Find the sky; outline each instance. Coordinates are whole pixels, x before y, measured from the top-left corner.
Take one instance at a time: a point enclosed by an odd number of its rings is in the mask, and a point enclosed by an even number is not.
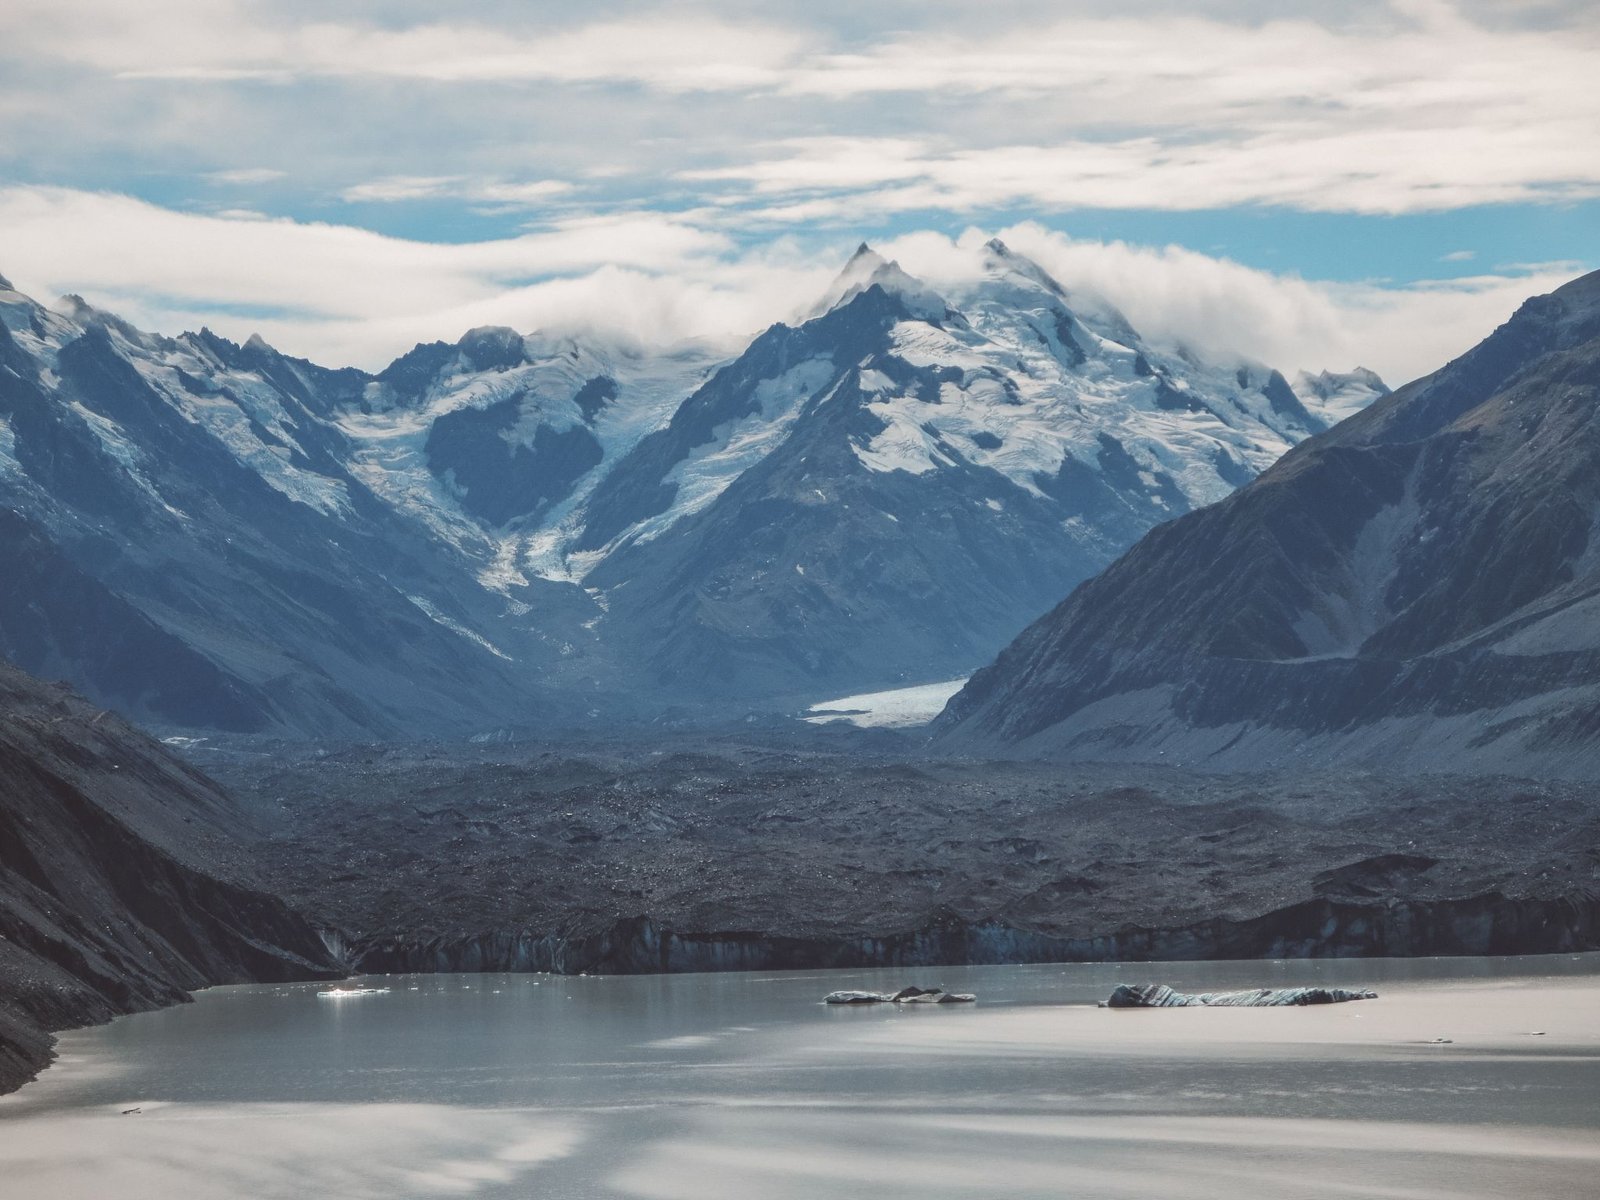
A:
[[[1432,370],[1483,337],[1524,301],[1600,264],[1600,6],[1586,0],[1392,0],[1103,3],[814,0],[810,3],[414,3],[410,1],[6,0],[0,7],[0,274],[42,301],[70,292],[161,333],[205,326],[240,340],[257,331],[283,350],[331,365],[380,366],[412,345],[489,323],[662,344],[693,337],[728,346],[808,309],[861,240],[934,282],[969,269],[974,247],[996,234],[1074,287],[1099,291],[1151,339],[1292,370],[1370,366],[1395,384]]]

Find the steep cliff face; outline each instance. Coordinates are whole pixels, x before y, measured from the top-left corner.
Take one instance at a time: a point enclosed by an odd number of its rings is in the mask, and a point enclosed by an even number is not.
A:
[[[243,818],[220,789],[117,717],[95,709],[60,687],[46,685],[0,663],[0,1092],[18,1086],[50,1060],[50,1031],[185,1000],[188,990],[221,983],[337,976],[342,972],[309,922],[255,885],[230,832]]]
[[[1257,481],[1220,503],[1163,526],[1023,634],[951,701],[938,726],[945,746],[1208,765],[1218,769],[1324,762],[1590,775],[1600,771],[1600,445],[1600,275],[1591,275],[1528,303],[1473,351],[1298,447]]]

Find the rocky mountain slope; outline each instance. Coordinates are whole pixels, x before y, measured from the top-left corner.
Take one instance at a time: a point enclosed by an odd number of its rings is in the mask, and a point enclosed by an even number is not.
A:
[[[462,732],[563,714],[606,684],[585,624],[601,612],[577,586],[508,567],[496,529],[516,509],[549,506],[575,479],[560,447],[580,443],[590,422],[609,432],[606,408],[619,394],[574,347],[528,345],[505,331],[475,330],[455,346],[422,346],[376,377],[290,359],[255,339],[240,347],[205,331],[169,338],[147,334],[73,299],[52,312],[7,288],[0,288],[0,547],[18,568],[0,591],[0,650],[26,669],[71,680],[93,698],[158,726],[381,737],[416,730]],[[527,446],[506,440],[507,423],[526,432]]]
[[[46,685],[0,663],[0,1092],[16,1087],[50,1060],[50,1031],[183,1001],[191,989],[221,983],[331,977],[343,974],[308,921],[258,888],[233,837],[244,817],[214,784],[112,714],[95,709],[59,686]]]
[[[1501,769],[1592,775],[1600,770],[1600,278],[1595,273],[1532,301],[1469,353],[1297,448],[1255,482],[1217,505],[1156,529],[1118,562],[1032,626],[953,699],[939,722],[943,746],[1231,767],[1290,763],[1367,762],[1464,771]]]
[[[1150,526],[1222,497],[1324,423],[1304,407],[1278,373],[1248,366],[1226,370],[1149,347],[1114,310],[1076,300],[1034,264],[992,241],[970,280],[940,295],[863,245],[810,321],[774,327],[684,402],[666,428],[644,439],[594,491],[577,548],[602,554],[585,577],[607,600],[605,622],[666,687],[758,697],[812,696],[964,674],[1071,585],[1095,573]]]
[[[460,732],[660,711],[663,704],[766,706],[966,673],[1070,587],[1099,570],[1152,525],[1224,496],[1353,402],[1351,386],[1326,376],[1301,399],[1279,373],[1251,365],[1219,367],[1151,346],[1103,303],[1069,294],[1034,264],[992,242],[963,281],[938,293],[864,247],[806,321],[772,327],[723,367],[701,346],[660,353],[489,328],[415,349],[375,375],[292,360],[255,338],[240,346],[205,331],[169,338],[142,332],[75,299],[51,311],[0,283],[0,550],[18,567],[0,594],[0,651],[157,727],[341,736]]]
[[[0,291],[0,546],[15,570],[0,590],[0,650],[29,671],[70,679],[94,698],[157,725],[389,734],[418,726],[472,728],[492,713],[527,714],[538,702],[529,680],[562,656],[544,633],[501,619],[509,604],[590,607],[571,587],[522,585],[501,595],[471,585],[472,562],[375,493],[359,478],[353,444],[332,416],[341,404],[355,404],[366,386],[359,373],[329,371],[283,357],[257,341],[241,347],[204,332],[171,339],[145,334],[79,303],[54,313],[10,291]],[[493,643],[479,629],[491,628],[507,645]]]

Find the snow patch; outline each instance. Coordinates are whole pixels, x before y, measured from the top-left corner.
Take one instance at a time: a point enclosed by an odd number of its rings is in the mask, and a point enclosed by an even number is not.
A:
[[[369,386],[366,410],[342,413],[338,423],[356,445],[352,472],[384,499],[471,557],[486,561],[477,578],[486,589],[501,591],[528,583],[529,576],[578,584],[603,554],[572,552],[570,548],[584,531],[583,509],[598,481],[646,435],[665,426],[685,396],[689,395],[719,359],[694,345],[662,354],[645,354],[610,346],[532,335],[523,338],[524,363],[507,369],[474,373],[459,360],[447,366],[419,402],[408,406]],[[461,509],[458,496],[428,469],[425,447],[432,425],[439,417],[466,407],[483,407],[515,397],[523,408],[507,439],[527,445],[543,425],[560,432],[585,423],[601,446],[601,462],[575,483],[570,493],[543,512],[535,528],[520,528],[509,534],[488,530]],[[598,377],[613,380],[617,396],[586,418],[575,399],[584,386]]]
[[[1358,366],[1352,372],[1336,373],[1325,370],[1315,375],[1303,370],[1299,371],[1290,388],[1309,411],[1321,416],[1329,425],[1338,424],[1389,393],[1390,389],[1376,373]]]
[[[953,293],[966,320],[939,325],[917,320],[901,321],[891,331],[890,355],[914,370],[941,372],[936,404],[924,399],[931,382],[900,395],[886,380],[903,376],[870,359],[858,371],[868,407],[885,428],[853,452],[868,470],[919,474],[969,463],[999,472],[1019,488],[1045,500],[1037,480],[1057,475],[1069,458],[1098,473],[1105,435],[1114,436],[1132,461],[1150,503],[1166,512],[1176,509],[1162,493],[1169,478],[1191,508],[1215,502],[1235,489],[1239,467],[1258,474],[1308,431],[1290,428],[1260,389],[1271,373],[1206,366],[1147,347],[1120,318],[1100,320],[1100,331],[1090,329],[1068,306],[1065,292],[1034,265],[1008,252],[995,252],[989,275]]]
[[[476,644],[502,659],[508,661],[515,661],[482,635],[445,614],[425,597],[414,595],[407,595],[407,599],[437,624]]]
[[[761,461],[785,440],[809,399],[830,381],[836,371],[831,357],[819,356],[803,361],[775,378],[762,381],[752,392],[756,410],[743,418],[715,427],[713,440],[673,467],[665,481],[677,487],[674,502],[666,511],[635,526],[621,540],[645,542],[659,536],[677,522],[710,506],[741,474]]]
[[[285,497],[332,517],[350,512],[351,504],[344,482],[298,466],[292,460],[299,445],[295,420],[284,408],[280,394],[257,374],[227,369],[209,353],[201,353],[194,342],[183,340],[165,344],[162,352],[155,356],[147,347],[119,335],[115,338],[125,357],[147,384],[187,421],[203,429],[224,446],[234,458]],[[193,378],[206,378],[215,389],[198,395],[183,384],[179,371]],[[264,430],[271,440],[264,439],[256,428]]]
[[[811,706],[803,719],[812,724],[848,723],[861,728],[910,728],[924,725],[933,720],[968,679],[963,678],[844,697]]]

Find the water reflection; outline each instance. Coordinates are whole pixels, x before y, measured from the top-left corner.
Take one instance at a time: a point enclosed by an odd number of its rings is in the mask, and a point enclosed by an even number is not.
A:
[[[316,986],[215,989],[188,1006],[66,1036],[59,1066],[0,1105],[0,1191],[30,1200],[365,1196],[600,1197],[851,1197],[868,1188],[933,1197],[1332,1196],[1424,1197],[1591,1196],[1600,1146],[1600,955],[1541,959],[991,967],[921,971],[566,979],[534,976],[390,977],[388,994],[318,1002]],[[1118,981],[1151,978],[1195,990],[1266,984],[1375,984],[1381,1000],[1315,1009],[1113,1012],[1092,1007]],[[886,989],[903,982],[940,983],[981,996],[975,1008],[824,1008],[816,1000],[834,988]]]

